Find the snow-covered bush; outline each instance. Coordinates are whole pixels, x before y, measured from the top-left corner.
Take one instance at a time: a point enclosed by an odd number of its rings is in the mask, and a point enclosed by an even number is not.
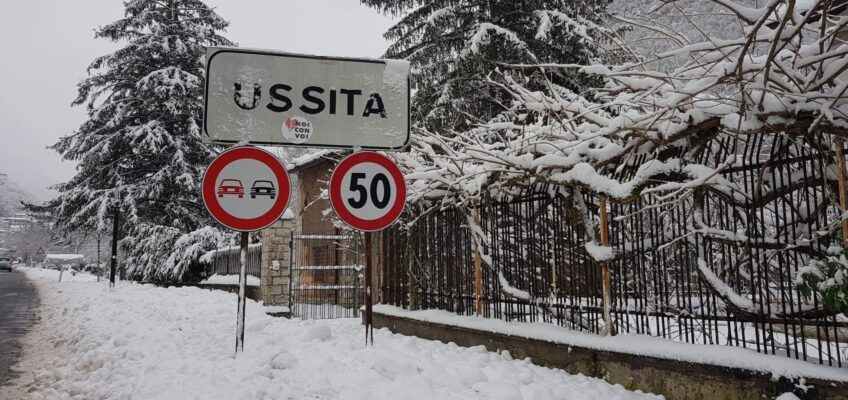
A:
[[[184,234],[175,228],[149,224],[139,224],[134,230],[138,235],[131,236],[121,240],[122,247],[127,249],[128,253],[126,260],[127,272],[130,278],[147,281],[172,281],[176,280],[193,281],[200,279],[206,265],[202,262],[201,257],[208,251],[229,245],[233,240],[233,235],[211,226],[206,226],[194,231]]]
[[[798,270],[796,277],[796,284],[804,297],[812,302],[814,297],[818,297],[818,299],[825,308],[834,313],[848,313],[848,251],[840,248],[824,260],[814,260],[808,265]]]

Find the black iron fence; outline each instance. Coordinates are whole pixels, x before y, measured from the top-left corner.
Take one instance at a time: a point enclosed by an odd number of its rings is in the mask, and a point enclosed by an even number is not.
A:
[[[211,257],[211,262],[207,263],[206,276],[219,275],[238,275],[240,272],[240,257],[241,251],[239,246],[232,246],[231,247],[221,248],[216,250],[208,256]],[[251,276],[260,277],[261,255],[261,244],[251,244],[248,249],[248,254],[246,274]]]
[[[601,197],[578,188],[536,187],[531,192],[508,201],[491,201],[475,210],[444,210],[415,218],[415,223],[395,227],[385,232],[385,265],[382,288],[383,302],[411,309],[441,309],[468,316],[477,313],[475,299],[480,295],[483,316],[521,322],[546,322],[585,332],[602,333],[607,330],[603,319],[602,266],[605,262],[610,271],[612,323],[620,334],[645,334],[688,343],[728,345],[842,368],[848,357],[848,317],[825,309],[817,297],[804,297],[798,289],[797,271],[811,262],[826,257],[828,248],[841,238],[832,151],[776,136],[758,135],[735,147],[743,161],[721,172],[727,187],[694,187],[669,197],[659,193],[607,204],[608,219],[601,218]],[[589,252],[597,252],[602,222],[609,228],[612,259],[601,262]],[[477,264],[470,224],[477,218],[485,238]],[[475,291],[478,264],[482,286]],[[706,154],[720,161],[724,156]]]
[[[361,260],[360,241],[355,236],[331,234],[327,235],[292,235],[290,306],[293,316],[305,319],[350,318],[359,316],[359,309],[363,302],[363,293],[361,272],[363,268]]]

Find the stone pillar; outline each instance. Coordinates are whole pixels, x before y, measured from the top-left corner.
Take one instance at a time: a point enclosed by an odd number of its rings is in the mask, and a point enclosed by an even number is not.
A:
[[[283,217],[272,225],[262,231],[262,242],[260,293],[260,297],[269,314],[286,314],[287,310],[281,307],[289,307],[289,281],[291,277],[290,269],[291,265],[290,242],[296,226],[296,222],[291,212],[287,211]]]

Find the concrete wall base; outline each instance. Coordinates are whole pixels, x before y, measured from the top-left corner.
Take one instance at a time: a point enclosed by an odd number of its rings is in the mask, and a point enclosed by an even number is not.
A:
[[[603,379],[614,384],[619,384],[628,389],[661,394],[670,400],[711,400],[772,399],[786,392],[793,392],[802,399],[827,399],[848,400],[848,384],[807,379],[805,384],[813,387],[805,392],[797,388],[794,382],[786,379],[772,380],[771,376],[747,370],[618,353],[576,347],[538,340],[500,334],[374,313],[374,326],[378,328],[384,327],[396,333],[457,344],[466,347],[483,345],[490,351],[508,350],[516,359],[530,358],[534,364],[561,369],[573,374],[579,373]]]
[[[289,312],[266,312],[267,315],[278,318],[285,318],[290,319],[291,317],[291,313]]]
[[[215,284],[200,284],[196,287],[203,288],[213,290],[219,290],[228,292],[238,294],[239,290],[239,285]],[[261,299],[259,287],[253,286],[246,286],[245,291],[245,297],[256,301],[260,301]]]

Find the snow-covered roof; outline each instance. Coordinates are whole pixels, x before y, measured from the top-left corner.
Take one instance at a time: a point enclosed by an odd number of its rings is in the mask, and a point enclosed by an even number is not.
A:
[[[325,157],[334,154],[340,150],[324,149],[295,158],[291,162],[286,165],[287,170],[291,171],[310,166],[320,161]]]

